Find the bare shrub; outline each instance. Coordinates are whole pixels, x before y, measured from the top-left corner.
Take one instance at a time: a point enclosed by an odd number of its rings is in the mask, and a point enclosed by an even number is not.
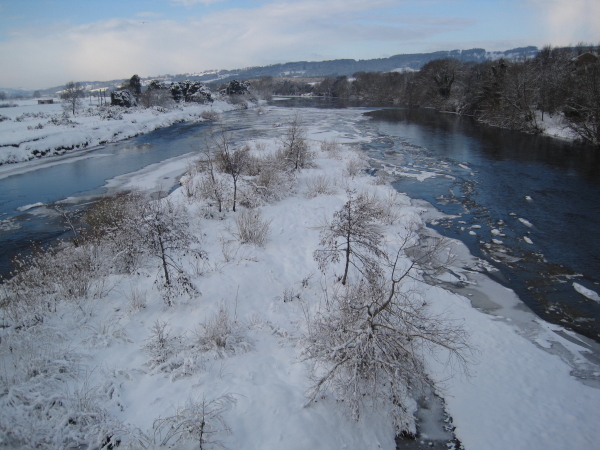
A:
[[[203,111],[200,115],[201,118],[207,121],[212,121],[217,122],[221,119],[219,113],[211,109],[212,110],[207,110]]]
[[[236,228],[233,234],[241,243],[248,243],[260,246],[264,246],[269,230],[271,221],[262,219],[261,211],[258,209],[243,209],[235,218],[235,224]]]
[[[331,195],[336,193],[334,186],[334,182],[326,175],[317,175],[306,180],[307,187],[306,198],[313,198],[320,195]]]
[[[223,211],[227,210],[228,200],[231,196],[231,190],[227,181],[223,175],[219,173],[207,171],[199,176],[198,187],[198,195],[208,202],[208,206],[216,208],[218,213],[222,213]]]
[[[285,288],[283,294],[282,299],[284,303],[292,302],[292,301],[296,300],[300,300],[301,296],[301,294],[290,288]]]
[[[150,335],[142,349],[146,353],[151,357],[146,363],[152,369],[165,365],[169,360],[177,355],[182,349],[181,340],[181,336],[172,336],[167,323],[157,320],[150,329]]]
[[[394,225],[402,216],[402,206],[405,205],[401,198],[400,194],[394,190],[389,190],[386,194],[381,197],[369,192],[363,192],[362,194],[372,205],[375,216],[383,225]]]
[[[127,297],[129,301],[129,304],[132,311],[137,311],[145,308],[147,302],[146,291],[142,292],[136,287],[132,287],[130,293]]]
[[[357,157],[351,157],[346,163],[344,171],[346,175],[352,178],[356,177],[365,168],[365,164],[362,160]]]
[[[88,346],[97,348],[110,347],[110,345],[116,342],[132,342],[127,338],[127,334],[125,330],[116,320],[108,319],[101,322],[95,325],[89,325],[84,327],[89,333],[82,341],[83,344]]]
[[[254,142],[254,146],[255,150],[259,152],[263,152],[266,148],[267,146],[265,142],[259,141],[258,142]]]
[[[47,326],[40,322],[26,326],[19,326],[4,330],[0,344],[1,361],[3,368],[0,372],[0,385],[7,389],[15,385],[20,385],[41,375],[50,380],[57,378],[65,380],[75,380],[79,375],[81,356],[62,344],[68,338],[60,329]]]
[[[201,400],[188,400],[185,406],[177,407],[174,415],[163,419],[157,419],[153,425],[155,433],[155,442],[162,446],[170,445],[181,445],[187,441],[195,442],[200,450],[205,450],[211,448],[226,448],[219,439],[224,435],[232,434],[222,415],[237,402],[232,394],[226,394],[208,401],[204,396]]]
[[[384,170],[380,169],[381,170],[378,170],[375,177],[372,181],[372,184],[377,185],[388,185],[389,183],[389,177],[388,173]]]
[[[330,140],[325,140],[321,142],[321,151],[326,153],[329,158],[338,159],[342,150],[342,146],[334,139]]]
[[[188,198],[191,202],[196,195],[198,188],[197,183],[195,177],[190,174],[189,175],[185,175],[180,179],[180,183],[182,187],[187,198]]]
[[[196,333],[196,349],[204,353],[208,352],[213,354],[217,358],[223,358],[238,353],[244,353],[253,349],[253,344],[247,336],[244,328],[238,323],[231,319],[228,308],[221,303],[218,312],[213,316],[207,319],[199,328]]]
[[[70,246],[57,247],[45,249],[35,248],[32,254],[24,257],[18,255],[12,262],[16,268],[11,279],[4,283],[0,292],[0,307],[5,315],[13,321],[18,322],[34,317],[41,317],[47,313],[55,310],[59,301],[71,301],[78,302],[86,298],[98,298],[104,296],[109,289],[105,277],[108,273],[109,262],[99,248],[87,244],[78,247]]]

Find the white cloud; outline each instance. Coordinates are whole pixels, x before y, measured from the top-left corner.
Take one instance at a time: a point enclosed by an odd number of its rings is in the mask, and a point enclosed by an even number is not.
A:
[[[136,16],[144,18],[159,18],[163,16],[163,14],[149,11],[144,11],[146,12],[140,12],[136,13]]]
[[[547,32],[551,45],[564,45],[575,44],[580,41],[586,41],[589,43],[597,44],[600,39],[600,1],[596,0],[529,0],[529,2],[538,8],[543,16],[547,27]]]
[[[15,31],[8,40],[0,41],[0,61],[12,70],[0,72],[0,86],[7,87],[19,86],[37,88],[61,84],[69,80],[104,80],[129,77],[135,73],[146,76],[168,73],[180,73],[208,69],[235,68],[298,60],[314,60],[314,54],[333,55],[340,58],[368,58],[385,53],[398,54],[403,43],[425,40],[442,32],[468,26],[453,19],[446,23],[434,23],[403,18],[400,23],[372,19],[364,20],[366,11],[398,5],[398,1],[386,0],[331,0],[326,2],[313,0],[298,0],[263,5],[252,9],[232,9],[216,12],[183,22],[156,20],[145,22],[137,20],[114,19],[77,26],[65,23],[43,28]]]

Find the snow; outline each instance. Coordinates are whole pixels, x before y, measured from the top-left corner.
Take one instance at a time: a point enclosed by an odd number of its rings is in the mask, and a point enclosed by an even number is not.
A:
[[[53,104],[38,105],[36,100],[19,101],[17,107],[1,108],[0,115],[9,118],[0,122],[0,164],[27,161],[41,156],[58,155],[70,151],[93,147],[109,142],[119,141],[182,121],[201,120],[201,112],[212,110],[218,113],[234,109],[234,106],[223,101],[216,101],[211,104],[186,103],[169,110],[158,108],[141,108],[99,107],[95,105],[87,105],[88,99],[84,100],[85,108],[75,116],[61,122],[63,113],[62,106],[57,99]]]
[[[533,227],[532,223],[530,222],[526,219],[522,218],[518,218],[519,221],[524,225],[531,228],[532,227]]]
[[[266,246],[240,245],[231,233],[235,214],[227,211],[221,218],[205,219],[201,200],[187,198],[181,188],[171,194],[170,199],[184,207],[209,258],[192,279],[202,294],[197,298],[177,298],[174,307],[166,307],[153,282],[158,268],[149,264],[136,274],[112,276],[106,281],[108,293],[101,298],[59,304],[56,313],[48,313],[41,328],[46,334],[36,352],[64,363],[67,353],[77,355],[81,374],[67,381],[46,380],[42,374],[7,390],[32,393],[39,399],[54,396],[73,398],[80,388],[115,420],[134,433],[152,437],[155,420],[173,415],[176,407],[185,405],[188,400],[211,399],[228,394],[236,400],[222,415],[232,432],[219,437],[231,449],[395,449],[394,432],[384,411],[372,411],[354,423],[330,394],[307,406],[306,391],[311,387],[309,364],[299,361],[307,317],[319,311],[325,301],[321,287],[332,281],[322,276],[313,257],[319,238],[317,228],[347,201],[344,189],[352,188],[386,198],[394,191],[390,186],[375,186],[368,175],[346,176],[345,161],[356,157],[347,147],[339,159],[327,159],[313,140],[317,167],[300,171],[287,198],[261,207],[262,214],[271,224]],[[599,368],[582,356],[599,350],[593,343],[535,317],[512,291],[482,274],[493,269],[470,254],[460,241],[448,241],[448,249],[458,257],[451,267],[431,282],[417,276],[412,285],[434,312],[443,313],[469,330],[472,351],[469,377],[453,370],[442,353],[427,356],[430,376],[435,380],[456,428],[455,433],[468,450],[595,448],[600,440],[600,389],[585,384],[572,373],[600,373]],[[157,320],[167,323],[172,335],[187,343],[197,338],[201,325],[224,305],[250,347],[222,356],[181,351],[178,358],[190,364],[188,374],[148,367],[149,355],[143,351],[151,336],[150,329]],[[163,177],[181,172],[191,157],[183,156],[152,166],[135,174],[110,181],[112,191],[131,188],[152,189]],[[439,213],[400,193],[397,198],[398,221],[383,228],[389,241],[410,226],[423,227],[426,217]],[[41,422],[33,420],[33,410],[13,396],[11,402],[0,399],[0,437],[8,447],[12,442],[1,430],[8,424],[20,424],[23,434],[33,434]],[[5,347],[23,334],[5,327],[0,332],[0,368],[11,376],[16,356]],[[306,198],[306,180],[323,174],[337,181],[336,193]],[[313,123],[307,133],[314,139],[354,140]],[[160,116],[161,126],[194,110],[185,109]],[[64,129],[62,138],[75,143],[83,130]],[[574,289],[593,300],[600,301],[597,294],[574,282]],[[134,293],[144,298],[145,307],[133,308]],[[21,342],[23,358],[35,359]],[[292,291],[291,301],[284,301],[286,289]],[[112,129],[109,121],[94,125]],[[274,150],[277,142],[271,142],[265,152]],[[98,130],[98,137],[113,131]],[[198,448],[192,444],[176,448]],[[422,233],[435,233],[422,227]]]
[[[525,236],[523,238],[526,243],[531,245],[532,243],[533,245],[533,242],[529,237]]]
[[[573,283],[573,288],[579,293],[585,297],[591,300],[598,302],[600,302],[600,295],[597,293],[585,287],[578,283],[574,282]]]
[[[543,134],[557,138],[572,140],[576,139],[578,137],[568,127],[565,118],[561,114],[549,115],[547,113],[543,115],[543,121],[542,119],[542,115],[540,111],[536,111],[536,120],[537,122],[543,130]]]
[[[43,206],[45,206],[45,204],[41,202],[38,202],[34,204],[25,205],[17,208],[18,211],[26,211],[35,208]]]

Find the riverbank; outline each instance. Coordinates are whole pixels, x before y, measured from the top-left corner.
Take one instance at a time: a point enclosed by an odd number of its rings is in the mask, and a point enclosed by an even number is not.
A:
[[[348,201],[347,190],[367,191],[381,200],[392,199],[388,221],[380,225],[389,245],[410,227],[422,230],[422,243],[426,244],[426,221],[438,214],[430,205],[412,200],[362,172],[366,165],[360,155],[345,149],[332,153],[321,152],[320,141],[334,138],[352,144],[359,136],[343,135],[321,123],[312,123],[307,132],[316,167],[299,171],[259,207],[262,219],[269,224],[265,244],[260,246],[240,242],[235,222],[241,211],[218,213],[192,191],[201,177],[197,173],[183,179],[186,184],[168,197],[179,208],[205,255],[204,259],[184,266],[200,296],[180,295],[167,307],[155,280],[162,267],[149,260],[133,275],[113,274],[101,281],[102,295],[59,302],[55,312],[46,312],[42,322],[17,330],[5,316],[0,341],[3,384],[7,393],[0,399],[0,436],[7,447],[27,438],[31,442],[97,438],[102,432],[137,447],[160,448],[165,436],[156,430],[163,419],[195,414],[193,407],[224,396],[211,436],[230,448],[292,449],[321,448],[396,448],[388,410],[370,411],[357,423],[348,417],[342,404],[330,390],[309,405],[305,394],[311,386],[311,364],[302,358],[309,323],[329,310],[324,288],[331,294],[340,287],[334,275],[344,267],[333,265],[323,277],[312,252],[319,247],[319,227]],[[600,391],[572,375],[583,367],[591,385],[600,377],[600,370],[587,357],[596,350],[575,334],[530,315],[515,294],[484,276],[492,267],[472,256],[457,242],[448,241],[444,248],[456,256],[439,274],[418,267],[404,285],[436,314],[470,333],[469,376],[446,364],[446,352],[424,353],[429,376],[437,382],[437,390],[445,399],[455,433],[466,449],[537,449],[592,448],[600,439],[596,419],[600,414]],[[212,324],[226,311],[229,330],[223,348],[199,346]],[[273,139],[249,142],[255,157],[273,152],[280,144]],[[162,323],[167,349],[159,363],[151,346]],[[318,180],[328,179],[327,189],[314,190]],[[401,265],[411,265],[407,254],[402,254]],[[406,401],[409,412],[417,403]],[[48,412],[39,416],[37,406]]]
[[[62,106],[58,101],[52,104],[38,104],[36,100],[23,100],[18,102],[16,107],[0,108],[0,165],[26,161],[47,156],[62,155],[70,151],[83,149],[123,140],[180,122],[206,120],[201,115],[209,113],[217,114],[235,109],[235,106],[224,101],[216,101],[210,104],[186,103],[171,109],[159,108],[134,108],[87,106],[80,111],[77,116],[64,118]]]

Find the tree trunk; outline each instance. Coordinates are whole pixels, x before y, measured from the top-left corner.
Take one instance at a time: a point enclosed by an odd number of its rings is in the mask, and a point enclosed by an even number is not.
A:
[[[165,277],[165,283],[166,285],[170,285],[170,281],[169,276],[165,252],[163,244],[162,239],[159,231],[158,239],[160,247],[162,263]]]
[[[348,232],[347,238],[346,259],[344,275],[342,281],[342,285],[346,284],[347,277],[349,269],[350,257],[351,250],[350,247],[350,233]]]

